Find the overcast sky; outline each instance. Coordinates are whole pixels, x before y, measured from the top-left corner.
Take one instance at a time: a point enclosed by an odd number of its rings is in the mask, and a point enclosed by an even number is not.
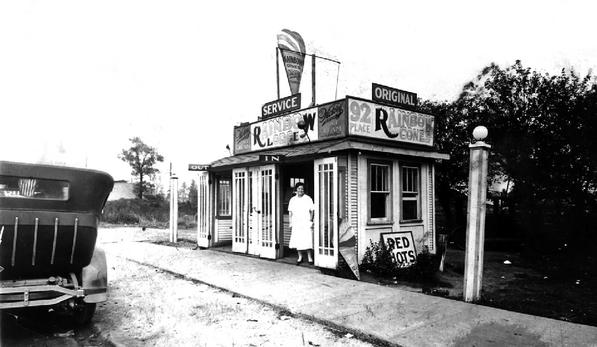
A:
[[[493,62],[505,67],[521,58],[523,65],[554,74],[564,67],[573,67],[582,75],[597,67],[597,6],[591,1],[338,1],[91,1],[0,1],[0,159],[33,162],[56,162],[108,171],[117,179],[129,179],[129,167],[116,158],[122,148],[128,147],[130,137],[138,136],[165,156],[165,163],[159,167],[167,172],[170,161],[178,174],[188,178],[187,163],[207,163],[227,155],[226,144],[232,145],[233,124],[257,120],[263,103],[276,99],[276,35],[283,27],[299,32],[305,40],[307,52],[339,60],[341,65],[317,60],[317,102],[321,103],[349,95],[370,98],[372,82],[414,92],[426,100],[454,100],[465,83],[474,78],[482,68]],[[310,61],[301,85],[304,103],[310,100]],[[289,94],[288,84],[281,69],[282,97]]]

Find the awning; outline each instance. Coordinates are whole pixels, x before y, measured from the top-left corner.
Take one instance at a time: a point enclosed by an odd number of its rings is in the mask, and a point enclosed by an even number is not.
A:
[[[363,142],[357,140],[344,138],[344,139],[303,144],[290,147],[280,148],[256,152],[235,155],[219,159],[213,162],[209,165],[211,169],[219,170],[242,166],[261,165],[260,156],[266,155],[277,156],[283,156],[285,161],[299,161],[301,157],[316,156],[347,150],[356,150],[368,152],[373,152],[415,157],[442,160],[446,160],[451,157],[447,154],[441,153],[431,150],[393,147],[378,144],[374,144]]]

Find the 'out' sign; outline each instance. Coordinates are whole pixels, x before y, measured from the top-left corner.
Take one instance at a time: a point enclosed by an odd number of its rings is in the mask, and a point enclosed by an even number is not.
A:
[[[382,240],[392,255],[394,260],[399,267],[409,267],[416,262],[416,251],[413,236],[411,231],[404,232],[381,233]]]

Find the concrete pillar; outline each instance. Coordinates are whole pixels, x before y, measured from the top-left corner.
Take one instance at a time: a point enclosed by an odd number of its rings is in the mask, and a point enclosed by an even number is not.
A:
[[[463,294],[465,302],[479,301],[482,283],[484,249],[486,200],[487,184],[488,157],[491,146],[483,142],[487,134],[487,129],[482,126],[474,128],[473,135],[477,141],[473,144],[470,144],[469,189],[467,216],[466,243],[464,282]]]
[[[170,221],[169,227],[170,233],[170,237],[169,241],[175,243],[173,242],[177,242],[178,235],[178,227],[177,229],[178,221],[178,178],[175,176],[170,176],[170,217],[169,221]]]

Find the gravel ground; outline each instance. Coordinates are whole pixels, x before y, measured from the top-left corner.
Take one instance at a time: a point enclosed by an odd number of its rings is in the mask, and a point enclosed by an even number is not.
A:
[[[480,304],[512,311],[588,325],[597,326],[597,302],[595,294],[597,290],[597,281],[593,278],[578,278],[564,275],[554,276],[547,269],[563,264],[551,263],[542,264],[541,261],[522,257],[518,252],[486,251],[484,255],[483,286]],[[464,251],[449,249],[446,259],[445,272],[437,272],[433,283],[421,283],[405,280],[380,278],[361,271],[361,280],[403,290],[422,293],[427,286],[432,294],[444,296],[457,300],[462,300],[462,294],[464,263]],[[163,229],[143,229],[131,228],[108,229],[116,232],[107,232],[103,235],[116,239],[142,240],[168,244],[168,231]],[[196,230],[179,230],[179,237],[186,246],[193,247],[196,239]]]
[[[154,268],[134,263],[123,258],[110,255],[108,250],[107,255],[109,271],[110,294],[108,302],[99,305],[94,321],[100,331],[109,336],[113,342],[127,346],[328,346],[371,346],[371,344],[359,340],[352,336],[304,319],[290,316],[288,312],[282,312],[251,300],[202,284],[179,278]],[[164,230],[151,230],[141,231],[138,227],[100,230],[99,244],[133,239],[137,240],[150,239],[154,241],[164,239]]]

